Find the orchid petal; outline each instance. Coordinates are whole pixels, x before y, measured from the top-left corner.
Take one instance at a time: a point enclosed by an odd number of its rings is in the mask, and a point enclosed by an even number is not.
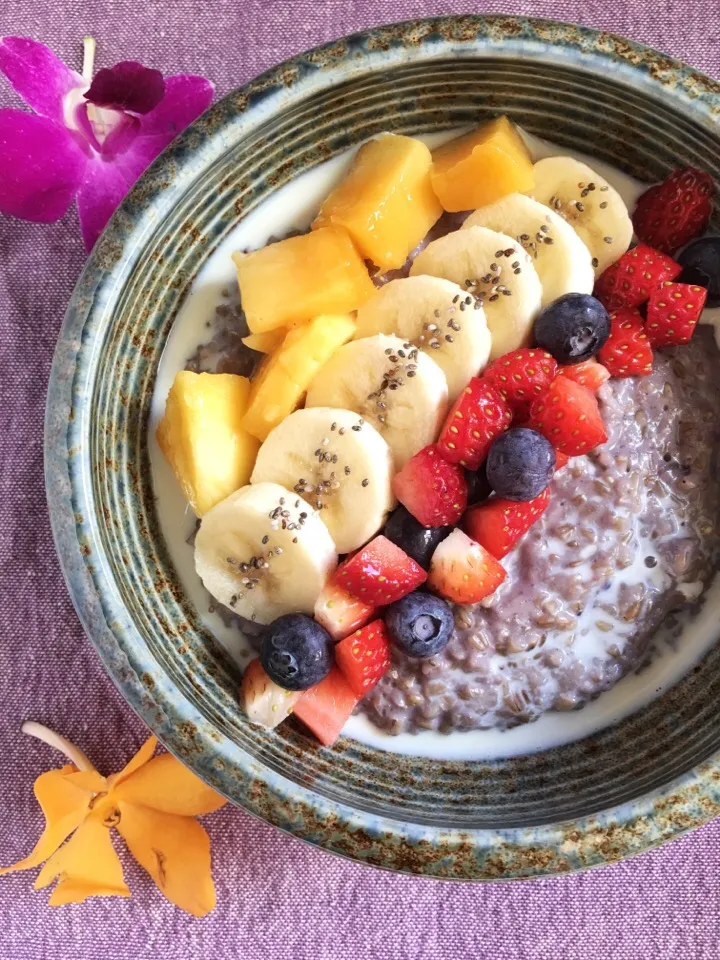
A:
[[[8,36],[0,39],[0,69],[18,94],[40,115],[62,123],[64,116],[64,98],[72,88],[87,86],[82,76],[68,68],[48,47],[29,38]]]
[[[159,105],[165,94],[165,82],[160,71],[149,68],[136,61],[123,61],[110,68],[101,69],[96,75],[89,89],[84,95],[87,100],[99,107],[110,108],[138,114],[147,114]]]
[[[154,736],[150,736],[121,771],[109,778],[113,787],[117,786],[147,763],[148,763],[153,756],[158,746],[158,739]]]
[[[162,146],[157,149],[155,156],[192,122],[211,105],[215,86],[209,81],[196,75],[177,75],[165,78],[165,96],[156,108],[141,118],[143,136],[158,137],[164,141]]]
[[[186,816],[197,816],[213,812],[225,804],[226,800],[208,786],[172,755],[166,753],[156,757],[125,779],[121,785],[116,785],[112,795],[115,800],[145,806],[160,812]]]
[[[88,162],[83,180],[78,193],[78,209],[83,240],[87,251],[91,250],[110,218],[125,196],[136,178],[132,174],[128,175],[115,163],[98,157]]]

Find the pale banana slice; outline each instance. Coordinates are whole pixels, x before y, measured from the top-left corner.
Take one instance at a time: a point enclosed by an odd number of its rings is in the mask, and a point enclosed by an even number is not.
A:
[[[445,279],[429,276],[414,276],[394,280],[382,286],[373,297],[360,307],[357,313],[355,339],[371,336],[378,333],[394,334],[418,347],[430,356],[444,371],[447,381],[450,402],[454,401],[472,377],[478,374],[487,364],[491,347],[491,337],[480,301],[457,284]]]
[[[337,552],[332,537],[317,512],[295,493],[275,483],[260,483],[243,487],[212,508],[203,518],[195,539],[195,567],[205,587],[215,599],[246,619],[265,624],[290,611],[312,614],[315,603],[328,578],[337,566]]]
[[[527,344],[531,338],[532,325],[542,303],[542,288],[531,257],[516,240],[505,234],[479,226],[475,226],[453,232],[432,242],[415,258],[410,271],[412,276],[426,274],[454,281],[481,300],[492,337],[491,360]]]
[[[595,278],[590,253],[580,236],[563,218],[539,201],[516,192],[473,212],[464,223],[463,228],[481,226],[513,236],[531,257],[542,287],[542,307],[568,292],[592,293]]]
[[[402,338],[379,334],[375,336],[352,341],[339,348],[314,378],[307,392],[306,407],[329,407],[349,409],[374,426],[387,442],[392,452],[395,469],[399,469],[413,455],[436,438],[448,408],[448,391],[446,378],[441,368],[427,355]]]
[[[393,467],[392,454],[387,443],[374,427],[350,410],[321,407],[312,407],[294,412],[272,431],[261,446],[250,482],[274,481],[293,491],[319,512],[333,539],[339,553],[347,553],[366,543],[382,526],[394,502],[391,486]]]

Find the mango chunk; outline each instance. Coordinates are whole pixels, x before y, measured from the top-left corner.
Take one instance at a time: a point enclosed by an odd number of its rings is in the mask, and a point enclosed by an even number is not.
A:
[[[176,376],[167,398],[165,414],[157,429],[157,440],[195,514],[200,517],[231,493],[248,483],[253,469],[259,444],[241,424],[248,405],[251,384],[247,378],[231,374],[216,374],[181,371]]]
[[[432,157],[426,145],[417,139],[401,135],[385,134],[365,144],[360,148],[346,177],[327,197],[313,225],[314,230],[332,223],[347,229],[363,256],[384,270],[398,268],[404,264],[408,255],[419,243],[442,214],[442,209],[433,191],[430,176]]]
[[[276,242],[248,254],[234,254],[242,303],[250,331],[255,335],[304,322],[324,314],[347,313],[357,308],[374,294],[375,290],[365,265],[347,232],[339,227],[328,227]]]
[[[533,162],[527,147],[512,122],[504,115],[484,124],[475,131],[450,141],[434,151],[431,181],[434,190],[445,211],[454,212],[476,209],[511,193],[530,191],[534,185]]]
[[[242,343],[250,349],[260,353],[267,354],[272,353],[279,347],[286,335],[287,331],[284,327],[264,333],[251,333],[249,336],[242,338]]]

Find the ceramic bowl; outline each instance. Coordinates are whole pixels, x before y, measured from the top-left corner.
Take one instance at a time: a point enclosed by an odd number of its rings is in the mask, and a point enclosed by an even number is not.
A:
[[[682,682],[642,711],[594,737],[546,752],[499,762],[440,762],[386,754],[343,738],[333,749],[321,748],[291,722],[269,733],[247,723],[236,702],[238,675],[217,648],[179,585],[158,528],[148,462],[147,419],[159,358],[188,286],[221,239],[270,193],[303,171],[384,130],[413,134],[441,130],[505,112],[531,132],[593,155],[645,180],[657,180],[678,164],[695,164],[720,179],[720,84],[664,55],[612,35],[548,21],[470,15],[386,26],[337,41],[294,58],[224,98],[173,143],[137,184],[99,241],[74,292],[54,361],[46,422],[47,489],[58,552],[79,616],[119,690],[166,746],[235,803],[296,836],[346,857],[398,871],[469,880],[521,877],[578,870],[635,853],[720,814],[720,646],[712,650]]]

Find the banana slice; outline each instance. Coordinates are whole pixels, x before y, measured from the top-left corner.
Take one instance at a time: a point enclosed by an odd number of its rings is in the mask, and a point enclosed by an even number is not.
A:
[[[275,483],[261,483],[243,487],[212,508],[203,518],[195,540],[195,568],[206,588],[214,598],[241,616],[261,624],[269,623],[282,614],[293,612],[312,614],[315,603],[328,578],[337,566],[337,553],[332,537],[317,512],[296,494]]]
[[[454,401],[472,377],[478,374],[487,364],[491,347],[491,338],[481,303],[457,284],[439,277],[416,276],[393,280],[381,287],[372,298],[359,308],[356,319],[356,339],[380,333],[396,335],[426,352],[444,371],[447,381],[450,402]],[[573,231],[563,224],[574,237]]]
[[[379,334],[375,336],[352,341],[339,348],[314,378],[307,393],[306,407],[332,407],[352,410],[374,426],[387,442],[392,452],[395,469],[400,469],[405,462],[423,447],[435,440],[447,411],[448,391],[446,378],[441,368],[429,357],[403,338]]]
[[[393,467],[392,454],[387,443],[374,427],[349,410],[313,406],[293,413],[271,432],[260,449],[251,479],[252,483],[272,481],[292,490],[320,513],[340,553],[346,553],[363,545],[381,528],[394,501],[391,486]]]
[[[432,242],[415,258],[410,271],[412,276],[426,274],[454,281],[481,300],[492,339],[491,360],[529,343],[533,323],[542,303],[542,288],[531,258],[518,242],[505,234],[478,225],[450,233]]]
[[[590,253],[579,235],[563,218],[539,201],[518,192],[505,197],[472,213],[465,222],[464,227],[482,226],[514,236],[532,258],[542,287],[542,307],[568,292],[592,293],[595,278]]]
[[[633,233],[632,223],[626,206],[619,193],[587,165],[571,157],[547,157],[534,164],[535,187],[527,193],[549,207],[567,221],[581,238],[590,252],[596,277],[617,260],[629,247]]]

